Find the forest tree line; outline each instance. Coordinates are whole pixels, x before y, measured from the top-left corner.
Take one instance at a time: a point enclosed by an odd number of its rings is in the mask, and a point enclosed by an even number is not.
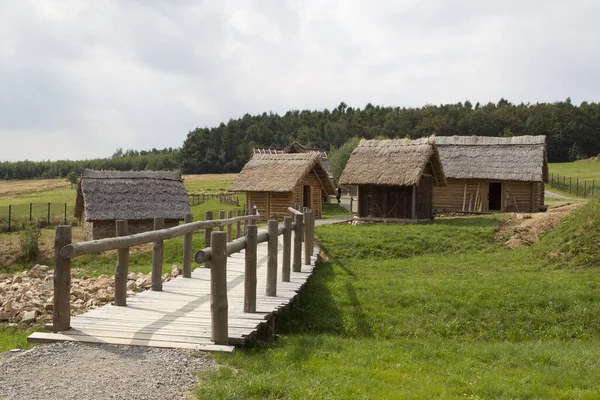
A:
[[[267,112],[260,115],[246,115],[211,128],[197,128],[189,132],[181,148],[147,151],[118,150],[111,158],[79,161],[31,162],[0,162],[0,179],[24,179],[38,177],[64,177],[72,170],[79,171],[84,168],[126,170],[161,170],[178,169],[187,174],[239,172],[250,157],[254,147],[285,147],[294,141],[329,152],[339,148],[351,138],[416,138],[432,135],[498,136],[547,135],[549,162],[563,162],[595,156],[600,153],[600,104],[584,102],[577,106],[569,99],[555,103],[517,104],[502,99],[497,103],[473,104],[469,101],[442,105],[427,105],[417,108],[372,106],[369,102],[363,109],[350,107],[343,102],[331,110],[291,110],[282,115]]]

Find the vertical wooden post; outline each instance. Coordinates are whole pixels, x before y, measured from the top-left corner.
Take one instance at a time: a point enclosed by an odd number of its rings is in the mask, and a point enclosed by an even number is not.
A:
[[[236,239],[240,238],[242,236],[241,229],[241,221],[238,220],[236,223]],[[242,212],[239,208],[236,212],[236,217],[240,217],[242,214]]]
[[[594,194],[595,180],[592,181],[591,195],[592,199],[594,198]]]
[[[257,220],[256,218],[252,218],[248,220],[248,224],[251,225],[256,225]],[[257,213],[257,209],[254,207],[253,207],[249,210],[249,214],[252,215],[256,215]]]
[[[227,266],[227,257],[226,253],[227,239],[225,232],[218,231],[211,233],[211,324],[211,340],[220,345],[228,345],[228,307],[226,270]]]
[[[314,211],[311,212],[310,225],[310,236],[309,234],[310,242],[310,249],[311,257],[314,253],[314,245],[315,225],[315,215]]]
[[[353,205],[354,197],[350,197],[350,211],[352,214],[353,210]]]
[[[311,265],[311,256],[312,254],[310,248],[310,225],[311,211],[304,207],[304,265]]]
[[[225,215],[226,215],[224,210],[220,210],[219,213],[219,220],[221,220],[225,219]],[[219,227],[219,231],[223,231],[225,230],[225,226],[224,225],[220,225]]]
[[[51,204],[49,201],[47,209],[47,224],[49,227],[50,223],[50,218],[51,208]]]
[[[257,266],[257,227],[254,225],[248,225],[246,228],[246,235],[245,239],[246,243],[245,256],[245,269],[244,292],[244,312],[251,313],[256,311],[256,296],[257,278],[256,274]]]
[[[227,242],[231,242],[232,240],[233,227],[232,223],[229,223],[227,226]],[[233,212],[234,211],[230,210],[228,211],[227,212],[227,218],[229,219],[233,218]]]
[[[67,222],[67,203],[65,203],[64,210],[64,223],[66,226]]]
[[[414,221],[416,218],[416,185],[413,185],[412,188],[412,198],[411,213],[411,217]]]
[[[303,229],[303,216],[298,214],[294,216],[295,221],[294,244],[294,249],[292,269],[295,272],[300,272],[301,270],[302,249]]]
[[[211,245],[211,240],[212,228],[206,228],[204,234],[204,246],[206,247],[210,247]],[[213,219],[213,215],[212,211],[206,211],[205,214],[205,220],[208,221]],[[204,264],[205,268],[210,268],[211,266],[211,262],[206,260]]]
[[[584,180],[584,198],[587,198],[587,180]]]
[[[183,278],[191,278],[192,256],[192,249],[193,233],[189,233],[184,236],[184,243],[183,266]],[[187,224],[193,222],[193,214],[186,214],[184,218],[184,223]]]
[[[32,203],[30,203],[29,206],[29,220],[31,223],[32,219]],[[66,226],[66,223],[65,224]]]
[[[579,194],[579,178],[576,178],[576,196],[580,195]]]
[[[276,296],[277,282],[277,278],[278,234],[278,220],[268,220],[268,242],[267,247],[268,251],[267,266],[266,291],[266,296]]]
[[[117,263],[115,273],[115,287],[114,306],[126,306],[127,281],[129,257],[129,248],[117,249]],[[116,220],[116,236],[127,236],[128,232],[128,224],[127,220]]]
[[[284,217],[283,250],[282,273],[282,281],[286,282],[290,282],[291,258],[291,239],[292,219],[291,215]]]
[[[569,182],[569,194],[571,194],[572,188],[572,177],[570,177]]]
[[[8,230],[10,233],[11,229],[11,206],[9,203],[8,208]]]
[[[152,284],[151,291],[162,291],[162,272],[163,268],[164,248],[164,241],[157,241],[153,243],[152,275]],[[164,218],[154,218],[154,230],[159,230],[164,228]]]
[[[70,329],[70,301],[71,279],[71,272],[70,259],[64,258],[60,255],[60,250],[66,245],[71,244],[72,238],[72,226],[57,226],[55,232],[55,240],[54,244],[55,260],[55,264],[53,280],[54,289],[53,300],[53,332],[64,331]]]

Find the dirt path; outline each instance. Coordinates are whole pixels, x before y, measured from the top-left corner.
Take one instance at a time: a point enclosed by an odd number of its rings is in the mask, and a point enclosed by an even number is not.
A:
[[[568,197],[563,195],[550,191],[547,189],[545,189],[545,197],[561,199],[571,199]]]
[[[43,399],[75,399],[79,400],[114,399],[190,399],[190,392],[185,388],[192,388],[197,382],[198,370],[216,368],[216,363],[202,354],[184,350],[162,349],[142,347],[82,344],[66,342],[40,346],[21,353],[0,353],[0,399],[38,400]]]

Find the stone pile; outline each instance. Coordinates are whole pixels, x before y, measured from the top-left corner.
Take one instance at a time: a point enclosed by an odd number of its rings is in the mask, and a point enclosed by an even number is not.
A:
[[[35,265],[31,270],[12,275],[0,274],[0,323],[48,323],[52,322],[53,306],[53,270],[44,265]],[[72,280],[70,301],[72,315],[76,315],[111,302],[114,298],[114,276],[101,275],[97,277],[89,277],[84,275],[80,278],[75,278],[82,271],[72,271]],[[127,295],[132,296],[136,292],[140,292],[151,288],[152,274],[134,273],[128,273]],[[170,274],[162,274],[163,283],[183,273],[180,268],[174,265]]]

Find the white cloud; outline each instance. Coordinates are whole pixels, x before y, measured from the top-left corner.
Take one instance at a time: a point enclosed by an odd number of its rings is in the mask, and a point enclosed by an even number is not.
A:
[[[514,102],[557,101],[569,96],[575,101],[599,101],[600,31],[596,21],[600,15],[600,4],[593,1],[509,1],[494,3],[471,0],[429,1],[294,0],[197,2],[91,0],[57,2],[48,0],[0,1],[0,160],[109,157],[117,147],[142,149],[181,146],[188,132],[198,126],[213,126],[246,113],[283,112],[292,109],[335,107],[341,101],[360,108],[369,103],[399,106],[416,106],[468,100],[475,102],[497,101],[502,96]]]

